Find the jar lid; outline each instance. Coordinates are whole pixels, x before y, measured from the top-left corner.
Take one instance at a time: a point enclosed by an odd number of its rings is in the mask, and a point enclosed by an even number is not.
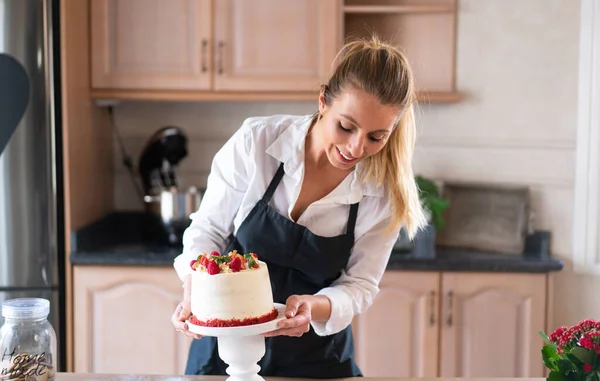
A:
[[[48,300],[41,298],[17,298],[4,301],[2,304],[2,315],[4,318],[15,319],[35,319],[44,318],[49,315],[50,307],[50,303]]]

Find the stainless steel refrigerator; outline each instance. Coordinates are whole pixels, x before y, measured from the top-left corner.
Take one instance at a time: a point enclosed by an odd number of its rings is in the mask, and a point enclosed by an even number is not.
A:
[[[0,0],[0,94],[0,141],[0,168],[0,302],[9,299],[23,297],[40,297],[48,299],[51,304],[50,321],[57,333],[58,344],[58,370],[64,371],[64,254],[63,200],[60,121],[59,34],[58,0]],[[23,99],[25,100],[22,114],[16,115]]]

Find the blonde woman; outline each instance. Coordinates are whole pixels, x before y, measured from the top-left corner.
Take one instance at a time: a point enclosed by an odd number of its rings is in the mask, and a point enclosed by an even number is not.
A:
[[[255,252],[268,265],[275,302],[286,304],[286,319],[279,323],[279,329],[266,335],[266,354],[259,363],[262,376],[318,378],[334,378],[362,376],[354,360],[354,348],[350,324],[355,315],[365,311],[372,303],[378,291],[378,285],[401,227],[406,226],[411,237],[426,222],[411,169],[415,135],[414,113],[415,91],[410,67],[405,56],[393,46],[372,39],[347,43],[336,57],[333,75],[320,91],[317,114],[304,116],[281,115],[249,118],[215,156],[203,201],[184,234],[184,251],[173,264],[184,285],[184,300],[173,314],[172,323],[177,330],[191,336],[185,321],[190,315],[190,261],[203,252]],[[194,336],[185,374],[225,375],[226,364],[218,357],[216,338]]]

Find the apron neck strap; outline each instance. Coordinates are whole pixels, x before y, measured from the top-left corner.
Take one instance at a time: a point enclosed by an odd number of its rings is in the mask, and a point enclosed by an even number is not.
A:
[[[357,202],[358,203],[351,204],[347,226],[347,234],[353,234],[355,228],[359,203]]]
[[[284,163],[282,162],[279,167],[276,173],[270,183],[262,198],[262,202],[268,203],[272,197],[284,174]]]

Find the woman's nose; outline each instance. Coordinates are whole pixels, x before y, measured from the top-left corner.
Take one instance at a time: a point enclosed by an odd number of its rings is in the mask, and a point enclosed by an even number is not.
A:
[[[355,136],[352,140],[351,138],[349,149],[350,153],[354,158],[358,158],[362,156],[364,152],[364,137],[359,136]]]

